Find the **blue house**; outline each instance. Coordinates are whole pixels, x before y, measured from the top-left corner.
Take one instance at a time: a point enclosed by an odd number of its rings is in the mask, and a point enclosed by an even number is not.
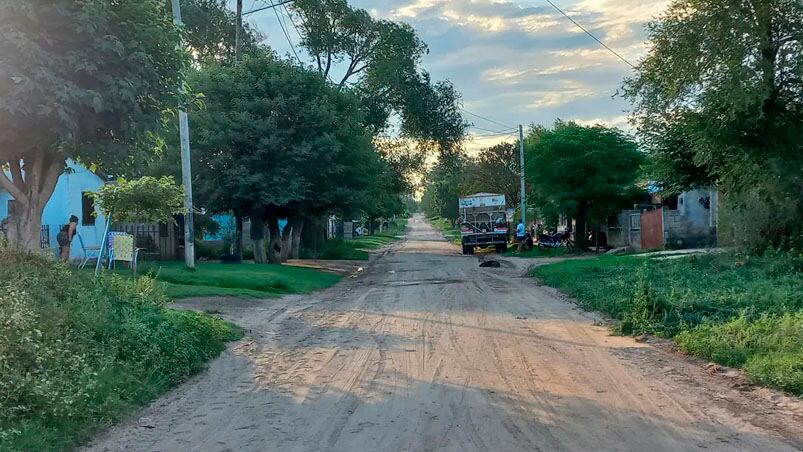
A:
[[[79,221],[77,230],[86,247],[95,247],[100,245],[104,233],[105,217],[99,212],[95,215],[96,210],[92,198],[88,196],[88,192],[96,191],[105,184],[104,179],[77,162],[68,159],[67,166],[68,170],[60,176],[53,194],[45,207],[42,218],[43,232],[43,241],[47,242],[51,248],[58,249],[56,237],[61,226],[67,223],[71,215],[77,216]],[[7,192],[0,188],[0,222],[8,216],[9,202],[14,198]],[[76,237],[71,248],[71,259],[78,259],[84,256],[79,241]]]

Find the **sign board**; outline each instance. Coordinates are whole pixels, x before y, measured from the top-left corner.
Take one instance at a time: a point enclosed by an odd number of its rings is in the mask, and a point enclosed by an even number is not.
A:
[[[343,235],[345,240],[350,240],[354,238],[353,233],[354,235],[354,223],[350,221],[344,221],[343,224]]]
[[[477,196],[463,197],[459,199],[459,208],[472,208],[490,206],[506,206],[506,200],[504,195],[484,195],[482,196]]]

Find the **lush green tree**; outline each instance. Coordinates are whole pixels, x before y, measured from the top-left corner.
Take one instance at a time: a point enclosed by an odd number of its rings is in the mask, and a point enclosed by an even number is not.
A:
[[[501,143],[482,150],[476,157],[468,159],[465,170],[464,183],[467,193],[483,192],[505,194],[509,207],[518,207],[520,197],[520,160],[518,144],[510,143]]]
[[[115,183],[105,185],[92,194],[97,207],[115,221],[132,223],[139,222],[153,223],[160,222],[173,223],[176,215],[186,213],[183,206],[184,192],[183,187],[177,184],[173,178],[169,177],[156,178],[149,176],[131,180],[119,179]]]
[[[559,210],[576,221],[576,244],[579,249],[587,249],[586,224],[589,219],[603,220],[622,207],[624,202],[631,196],[641,166],[645,160],[634,141],[616,129],[599,126],[589,127],[570,122],[558,121],[551,130],[538,130],[538,140],[526,140],[525,175],[529,182],[531,189],[528,201],[547,211]]]
[[[201,63],[233,61],[235,50],[236,14],[226,6],[226,0],[181,0],[181,7],[182,19],[185,30],[185,44],[197,62]],[[244,22],[241,44],[241,48],[244,54],[250,53],[257,49],[260,38],[259,34]],[[172,8],[172,1],[166,0],[168,11]]]
[[[649,27],[651,48],[647,56],[639,65],[636,75],[625,83],[625,94],[634,101],[639,129],[663,171],[658,174],[668,181],[666,185],[676,189],[714,181],[732,204],[739,204],[739,199],[757,199],[770,206],[767,212],[797,211],[797,215],[770,216],[765,221],[773,243],[780,244],[783,235],[800,235],[803,219],[803,89],[803,4],[797,0],[674,0],[666,13]]]
[[[319,214],[349,207],[366,199],[366,188],[371,186],[372,169],[379,156],[363,123],[354,97],[333,87],[315,73],[295,66],[266,52],[246,58],[239,66],[213,66],[194,75],[190,80],[205,97],[206,108],[192,115],[197,195],[212,210],[220,212],[233,211],[236,215],[250,217],[252,222],[252,238],[259,243],[265,238],[260,226],[267,223],[271,240],[268,256],[260,256],[262,245],[256,244],[257,259],[277,263],[281,260],[278,218],[292,219],[302,214]]]
[[[14,196],[15,206],[9,216],[9,239],[31,250],[38,247],[42,212],[69,157],[89,166],[97,164],[120,173],[143,153],[152,151],[152,147],[144,145],[162,125],[165,113],[180,103],[181,73],[189,61],[186,52],[176,49],[181,36],[162,0],[118,1],[106,0],[55,0],[47,2],[0,2],[0,106],[0,121],[3,125],[0,142],[0,187]]]
[[[401,128],[404,136],[417,140],[445,154],[459,152],[459,143],[464,138],[467,126],[459,111],[460,96],[449,81],[432,82],[429,75],[420,68],[422,56],[429,50],[409,25],[382,19],[373,19],[367,11],[351,7],[345,0],[295,0],[291,8],[295,17],[299,19],[303,45],[310,54],[318,71],[326,78],[332,78],[336,69],[344,68],[336,83],[342,87],[350,86],[361,99],[367,123],[375,133],[385,130],[393,112],[401,117]]]
[[[441,161],[428,172],[422,202],[422,207],[428,216],[436,216],[450,220],[454,226],[459,216],[458,198],[466,194],[463,184],[463,161],[459,159],[455,159],[448,161]]]

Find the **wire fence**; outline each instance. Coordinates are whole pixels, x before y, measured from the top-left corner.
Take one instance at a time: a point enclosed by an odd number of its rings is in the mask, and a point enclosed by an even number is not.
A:
[[[50,248],[50,225],[42,225],[40,232],[39,244],[41,249],[45,249]],[[4,239],[8,240],[8,225],[5,223],[0,223],[0,235],[2,235]]]

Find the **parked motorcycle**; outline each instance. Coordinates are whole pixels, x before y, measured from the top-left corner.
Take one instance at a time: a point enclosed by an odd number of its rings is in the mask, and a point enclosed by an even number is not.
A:
[[[575,246],[569,231],[562,232],[551,234],[539,234],[537,243],[539,250],[545,251],[556,248],[565,247],[570,250],[573,250]]]

